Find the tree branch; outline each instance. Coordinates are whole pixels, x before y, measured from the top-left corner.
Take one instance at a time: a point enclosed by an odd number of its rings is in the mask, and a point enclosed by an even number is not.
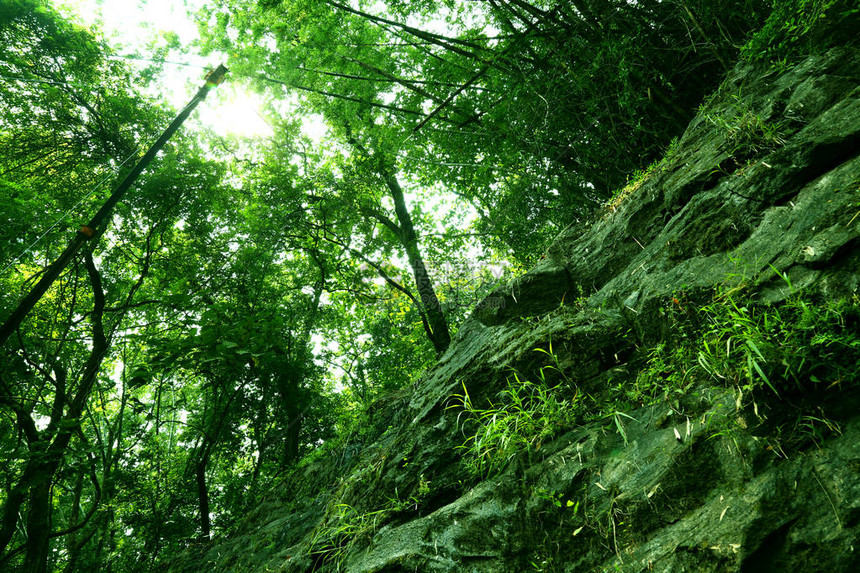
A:
[[[375,209],[367,207],[360,207],[360,212],[366,216],[373,218],[391,230],[398,239],[402,241],[402,229],[389,218]]]
[[[412,110],[400,107],[371,101],[351,96],[336,93],[278,80],[262,74],[258,76],[261,80],[316,94],[370,106],[396,112],[402,114],[425,117],[424,113],[416,110]],[[444,117],[439,117],[443,121],[455,125],[454,121]]]

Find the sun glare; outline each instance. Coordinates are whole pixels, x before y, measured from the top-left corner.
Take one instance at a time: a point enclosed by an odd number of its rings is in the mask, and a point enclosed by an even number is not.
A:
[[[172,32],[178,35],[182,44],[187,45],[198,38],[197,29],[188,12],[202,5],[201,0],[178,3],[172,0],[152,0],[123,3],[104,0],[53,0],[54,4],[63,11],[79,19],[87,25],[99,26],[108,39],[115,45],[120,56],[125,56],[125,52],[136,54],[127,60],[133,67],[137,61],[142,66],[152,65],[146,58],[146,45],[163,33]],[[219,135],[257,136],[268,137],[273,135],[273,130],[261,116],[262,103],[260,98],[231,85],[229,72],[227,81],[211,93],[195,112],[193,122],[211,128]],[[161,76],[147,91],[163,98],[178,110],[184,107],[203,83],[207,68],[215,68],[219,63],[217,53],[206,58],[188,53],[176,53],[167,58]]]
[[[230,134],[247,137],[259,136],[270,137],[274,135],[274,131],[261,114],[262,104],[261,98],[225,83],[217,88],[219,93],[210,95],[198,109],[198,119],[201,124],[210,128],[218,135],[225,136]]]

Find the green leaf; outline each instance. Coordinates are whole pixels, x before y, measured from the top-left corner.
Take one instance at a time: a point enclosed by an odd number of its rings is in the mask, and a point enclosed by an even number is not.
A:
[[[763,361],[765,361],[765,359],[761,352],[753,341],[749,339],[746,340],[746,345],[754,351],[759,358]]]

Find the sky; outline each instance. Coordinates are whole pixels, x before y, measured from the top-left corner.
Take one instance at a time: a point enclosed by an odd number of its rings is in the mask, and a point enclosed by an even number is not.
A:
[[[137,54],[145,56],[145,45],[161,33],[172,32],[177,34],[182,45],[188,45],[198,38],[197,27],[188,13],[203,5],[204,0],[50,0],[59,10],[80,20],[86,25],[100,27],[117,54]],[[245,92],[239,85],[230,82],[228,74],[227,81],[212,92],[196,111],[193,122],[210,127],[219,135],[268,136],[272,134],[272,130],[263,117],[261,97]],[[213,69],[221,63],[217,54],[205,57],[191,54],[172,54],[168,59],[173,63],[166,63],[157,90],[176,110],[183,108],[203,84],[208,69]],[[144,66],[151,63],[129,59],[128,64]]]

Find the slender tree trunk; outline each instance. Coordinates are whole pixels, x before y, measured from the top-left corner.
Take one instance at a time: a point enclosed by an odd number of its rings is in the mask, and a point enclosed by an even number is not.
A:
[[[20,509],[27,496],[31,479],[36,465],[31,461],[27,466],[19,481],[12,487],[7,496],[3,509],[2,521],[0,521],[0,555],[4,554],[14,534],[18,522]]]
[[[80,511],[84,480],[84,472],[79,472],[76,477],[73,490],[73,497],[72,506],[68,523],[70,527],[77,526],[81,518],[81,513]],[[65,537],[66,551],[70,561],[75,560],[75,554],[78,549],[78,540],[79,536],[77,530],[71,532]]]
[[[74,573],[77,569],[77,564],[81,556],[81,551],[86,544],[92,539],[97,531],[95,527],[85,534],[77,540],[74,545],[69,547],[69,556],[63,571],[65,573]]]
[[[446,351],[450,343],[450,332],[443,312],[419,248],[418,237],[411,219],[403,191],[395,175],[382,159],[376,167],[376,172],[383,180],[388,188],[394,203],[398,225],[384,217],[379,218],[398,238],[406,251],[410,266],[412,270],[424,314],[426,318],[425,328],[436,351],[439,356]],[[353,135],[349,123],[345,121],[348,141],[366,157],[371,157],[367,150]],[[453,95],[425,118],[430,119],[452,99]],[[483,72],[480,72],[459,89],[455,94],[465,88]],[[413,128],[413,133],[422,126],[423,122]]]
[[[279,469],[286,469],[298,456],[302,414],[299,404],[299,388],[303,375],[303,371],[287,361],[275,375],[275,382],[287,424],[284,437],[284,446]]]
[[[417,234],[414,229],[401,186],[395,176],[387,170],[383,170],[382,174],[388,187],[395,205],[395,210],[401,231],[400,238],[406,251],[413,274],[420,299],[425,311],[431,332],[431,340],[437,353],[441,354],[446,351],[450,343],[450,334],[446,320],[435,292],[435,288],[424,263],[419,247]]]
[[[208,454],[196,464],[196,479],[201,525],[201,537],[206,540],[211,539],[211,524],[209,515],[210,511],[210,507],[205,474],[208,460]]]
[[[93,330],[93,346],[83,370],[78,389],[65,414],[57,423],[57,434],[43,452],[44,459],[36,466],[29,484],[29,502],[27,522],[27,538],[24,571],[28,573],[46,573],[49,553],[49,545],[51,506],[50,494],[55,473],[67,449],[109,346],[102,321],[105,304],[105,298],[100,275],[94,264],[91,253],[87,253],[85,257],[86,268],[93,288],[94,306],[91,315]]]
[[[302,424],[302,414],[299,410],[294,396],[287,408],[289,424],[287,430],[283,468],[286,469],[293,461],[297,459],[299,451],[299,442]]]

